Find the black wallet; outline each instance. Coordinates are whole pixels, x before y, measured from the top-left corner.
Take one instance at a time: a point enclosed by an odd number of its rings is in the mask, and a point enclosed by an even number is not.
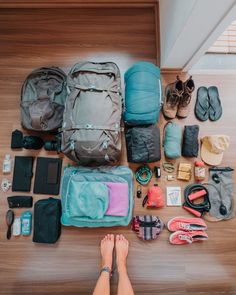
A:
[[[47,199],[42,199],[36,202],[34,208],[34,225],[33,242],[40,243],[55,243],[59,239],[61,232],[61,224],[60,220],[61,216],[61,200],[53,198],[49,198]]]
[[[7,197],[9,208],[31,208],[33,204],[33,197],[31,196],[9,196],[11,197]]]
[[[34,193],[39,194],[59,195],[60,185],[61,173],[62,163],[62,159],[58,158],[52,158],[38,157],[37,160],[36,172],[35,176],[34,187]]]
[[[23,138],[23,133],[19,130],[16,129],[16,130],[12,132],[11,143],[11,148],[13,149],[17,149],[22,148],[23,142],[22,144]]]
[[[29,192],[31,188],[31,179],[33,175],[32,171],[34,158],[33,157],[23,156],[16,156],[15,158],[14,169],[13,178],[12,191],[16,191]]]

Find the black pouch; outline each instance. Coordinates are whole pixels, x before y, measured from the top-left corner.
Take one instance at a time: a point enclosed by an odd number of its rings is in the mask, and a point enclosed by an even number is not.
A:
[[[58,158],[50,158],[38,157],[37,160],[36,172],[34,186],[34,193],[39,194],[59,195],[60,186],[61,172],[62,163],[62,159]]]
[[[146,126],[139,126],[128,129],[126,133],[126,138],[127,152],[128,162],[139,163],[149,163],[158,161],[161,159],[160,142],[160,132],[159,128],[155,125],[148,125]]]
[[[198,156],[199,144],[198,138],[199,130],[199,126],[197,125],[192,125],[188,126],[185,126],[184,129],[183,139],[182,150],[182,156],[187,157],[196,157]]]
[[[61,232],[61,224],[60,220],[61,216],[61,202],[59,199],[49,198],[47,199],[42,199],[36,202],[34,208],[34,225],[33,242],[40,243],[55,243],[59,239]]]
[[[16,156],[15,158],[14,169],[13,178],[12,191],[16,191],[29,192],[31,188],[31,179],[33,175],[32,171],[34,158],[32,157],[20,156]]]
[[[31,196],[9,196],[11,197],[7,197],[9,208],[31,208],[33,204],[33,197]]]
[[[16,129],[16,130],[12,132],[11,143],[11,149],[18,149],[22,148],[23,144],[22,142],[23,140],[23,133],[19,130]]]

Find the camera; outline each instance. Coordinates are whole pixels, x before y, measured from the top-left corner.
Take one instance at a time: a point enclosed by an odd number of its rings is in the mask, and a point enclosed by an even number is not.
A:
[[[61,149],[61,140],[60,136],[56,136],[56,140],[51,140],[45,141],[44,145],[44,149],[47,151],[57,151],[57,153],[60,153]]]

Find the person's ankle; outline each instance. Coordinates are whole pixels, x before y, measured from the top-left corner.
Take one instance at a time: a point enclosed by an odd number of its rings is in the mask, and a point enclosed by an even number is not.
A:
[[[108,268],[112,269],[112,260],[108,259],[107,260],[103,260],[102,263],[102,268],[106,267],[110,267]]]
[[[126,261],[121,261],[117,262],[117,268],[118,272],[125,272],[127,269],[126,265]]]

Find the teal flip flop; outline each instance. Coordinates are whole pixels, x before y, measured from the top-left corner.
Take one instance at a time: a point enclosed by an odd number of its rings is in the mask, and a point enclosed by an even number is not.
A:
[[[209,118],[211,121],[215,121],[219,120],[222,115],[223,112],[222,109],[221,101],[219,95],[218,89],[216,86],[212,86],[208,88],[209,106]]]
[[[197,97],[195,107],[195,117],[201,121],[207,121],[205,120],[209,119],[209,105],[208,90],[207,88],[202,86],[203,87],[199,87],[197,91]]]

